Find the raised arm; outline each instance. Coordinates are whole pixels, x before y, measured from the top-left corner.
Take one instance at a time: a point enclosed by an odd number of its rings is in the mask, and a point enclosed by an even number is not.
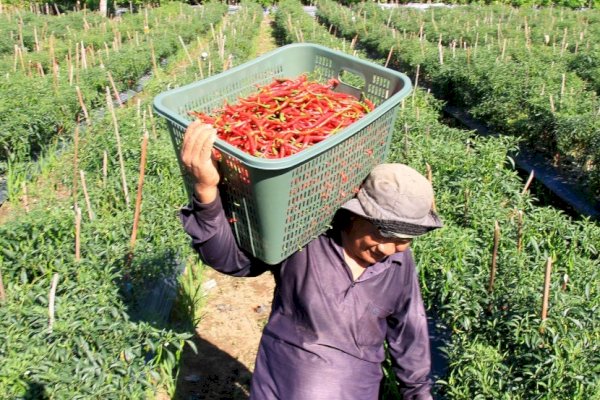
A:
[[[237,276],[256,276],[268,270],[269,266],[245,253],[238,247],[222,207],[218,189],[218,185],[220,178],[216,163],[212,158],[212,150],[216,135],[216,130],[209,125],[196,121],[191,124],[186,131],[182,144],[181,155],[182,162],[194,181],[194,198],[191,204],[181,210],[181,218],[185,231],[192,237],[192,245],[204,262],[220,272]]]

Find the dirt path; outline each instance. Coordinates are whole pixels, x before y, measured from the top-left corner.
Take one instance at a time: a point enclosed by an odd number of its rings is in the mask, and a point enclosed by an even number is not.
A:
[[[227,276],[207,268],[203,278],[204,285],[217,285],[207,291],[205,304],[202,310],[201,320],[197,327],[194,340],[198,350],[198,355],[188,350],[183,355],[175,400],[240,400],[248,398],[250,380],[254,365],[254,361],[262,330],[270,312],[274,283],[272,275],[267,273],[255,278],[236,278]],[[271,33],[271,20],[267,15],[263,21],[257,43],[257,53],[261,54],[276,48]]]

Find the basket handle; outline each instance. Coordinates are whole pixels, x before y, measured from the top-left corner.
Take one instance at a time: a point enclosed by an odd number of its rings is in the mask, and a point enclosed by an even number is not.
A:
[[[367,83],[365,75],[361,72],[353,69],[342,67],[337,74],[337,78],[340,83],[336,89],[336,91],[344,93],[349,94],[361,100],[366,91]]]

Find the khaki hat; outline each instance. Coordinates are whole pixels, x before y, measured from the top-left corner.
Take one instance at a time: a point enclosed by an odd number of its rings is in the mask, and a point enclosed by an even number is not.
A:
[[[377,165],[362,184],[356,196],[341,207],[367,219],[375,225],[384,237],[413,238],[443,226],[442,222],[436,213],[432,210],[433,200],[433,189],[429,181],[417,171],[407,165],[395,163]]]

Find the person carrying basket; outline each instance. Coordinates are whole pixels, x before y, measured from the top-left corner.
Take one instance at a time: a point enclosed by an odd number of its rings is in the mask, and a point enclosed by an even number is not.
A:
[[[216,163],[211,156],[217,130],[197,121],[190,124],[184,136],[181,151],[182,163],[194,181],[194,194],[192,202],[181,210],[181,221],[202,261],[221,273],[242,277],[257,276],[268,271],[272,272],[276,283],[270,316],[262,335],[251,383],[250,400],[377,400],[383,375],[381,366],[386,354],[386,343],[404,400],[431,400],[431,361],[427,321],[410,246],[413,239],[441,227],[443,223],[432,209],[433,190],[429,181],[415,170],[403,164],[383,164],[376,166],[362,184],[356,196],[338,210],[330,229],[278,264],[268,265],[238,247],[222,206],[218,186],[220,178]]]

